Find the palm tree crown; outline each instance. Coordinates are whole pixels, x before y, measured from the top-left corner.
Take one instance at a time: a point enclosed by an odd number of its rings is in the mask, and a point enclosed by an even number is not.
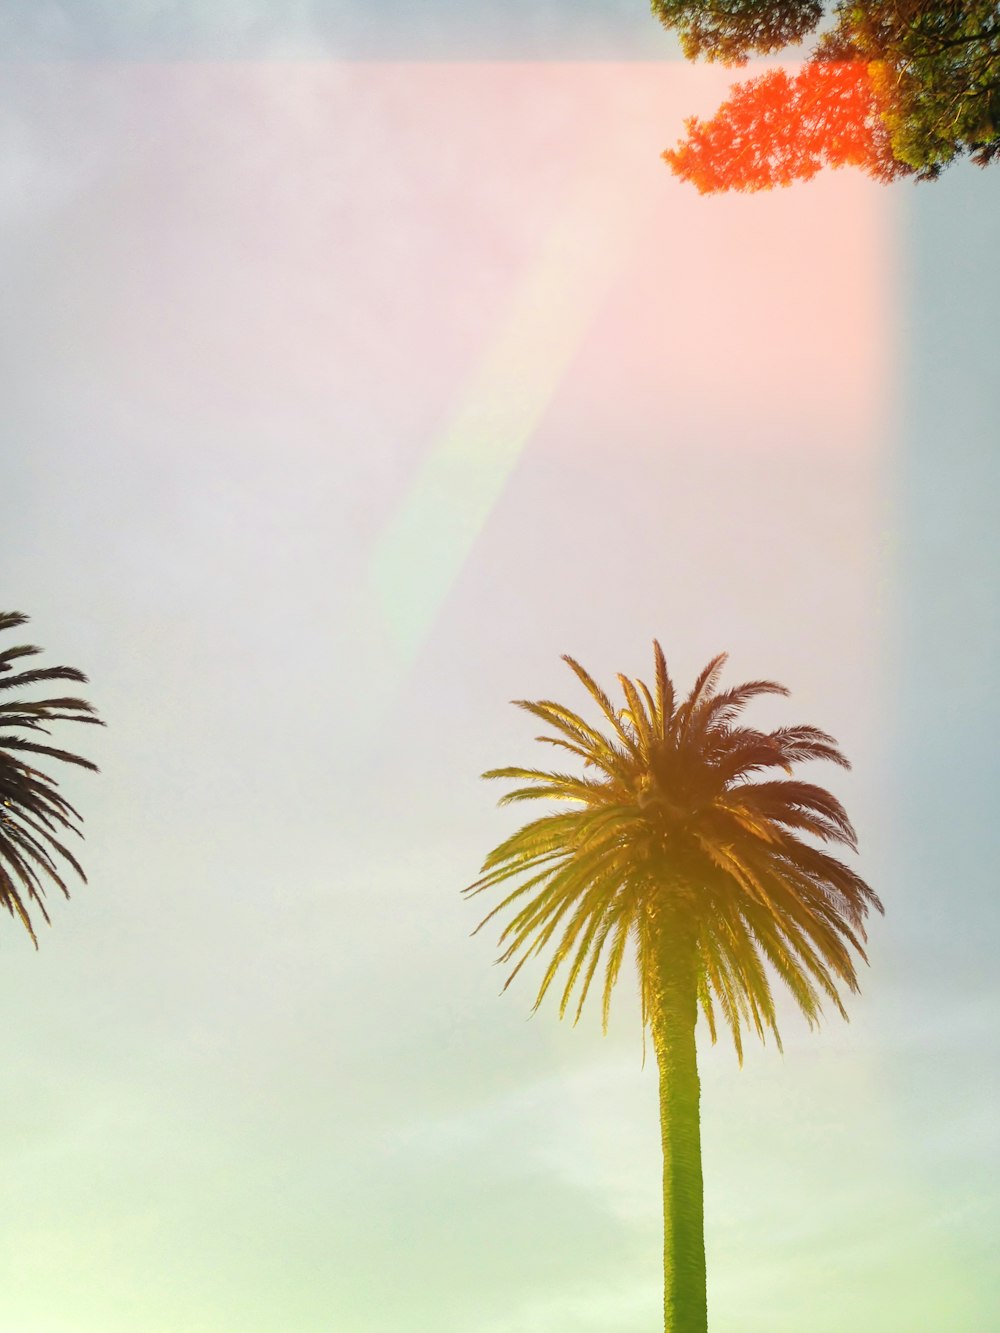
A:
[[[601,1021],[606,1031],[610,999],[630,937],[636,948],[644,1033],[655,1009],[655,954],[664,932],[692,937],[698,998],[714,1043],[718,1004],[742,1062],[742,1028],[750,1022],[762,1040],[768,1028],[781,1045],[765,961],[787,986],[812,1027],[826,995],[846,1019],[837,982],[854,992],[858,985],[849,945],[864,959],[864,923],[869,906],[884,910],[876,894],[853,870],[814,843],[841,844],[856,851],[855,832],[840,802],[821,787],[791,778],[793,762],[824,758],[849,768],[832,737],[808,725],[763,732],[738,724],[739,712],[756,695],[789,693],[773,681],[754,681],[720,692],[716,688],[727,655],[716,656],[702,671],[686,699],[677,701],[659,642],[655,642],[655,690],[619,674],[626,707],[618,709],[575,659],[564,658],[599,707],[611,729],[604,734],[557,702],[514,701],[559,734],[537,737],[583,760],[584,776],[511,766],[488,771],[483,777],[528,782],[501,797],[500,805],[538,798],[571,802],[580,808],[535,819],[496,847],[484,861],[482,876],[464,891],[471,896],[527,875],[475,928],[519,903],[500,937],[501,963],[517,960],[504,985],[563,928],[534,1003],[536,1010],[562,964],[570,963],[559,1012],[562,1018],[581,974],[576,1022],[607,944]],[[788,777],[757,781],[756,774],[781,768]]]
[[[85,881],[86,877],[78,861],[55,834],[65,828],[80,836],[78,811],[57,791],[57,781],[26,763],[23,754],[41,754],[95,771],[95,763],[72,753],[17,736],[17,730],[49,734],[45,722],[68,720],[103,725],[91,704],[76,697],[60,697],[34,701],[19,699],[0,703],[0,904],[20,919],[37,947],[37,938],[27,909],[34,904],[47,923],[49,919],[43,900],[46,880],[55,883],[68,898],[70,893],[52,853],[59,853]],[[88,678],[77,669],[63,666],[11,672],[15,660],[41,652],[38,647],[22,644],[0,653],[0,692],[55,679],[85,683]],[[21,626],[29,619],[20,612],[0,613],[0,630]]]

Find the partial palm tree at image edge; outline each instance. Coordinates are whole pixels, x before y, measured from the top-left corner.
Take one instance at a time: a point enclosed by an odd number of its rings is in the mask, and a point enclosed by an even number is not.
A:
[[[532,1011],[536,1011],[561,967],[568,965],[558,1013],[564,1017],[577,984],[576,1023],[603,957],[602,1026],[606,1034],[611,994],[630,942],[638,970],[643,1038],[650,1027],[659,1073],[664,1223],[664,1322],[666,1333],[707,1333],[699,1078],[694,1037],[699,1004],[714,1044],[720,1012],[742,1065],[744,1028],[751,1026],[762,1041],[769,1030],[782,1049],[767,968],[785,984],[812,1028],[818,1023],[825,998],[847,1019],[837,986],[859,991],[851,950],[866,962],[864,921],[870,908],[884,910],[876,894],[851,868],[822,849],[822,843],[857,850],[856,834],[841,803],[829,791],[791,776],[794,763],[822,759],[850,768],[831,735],[807,725],[760,731],[738,723],[743,708],[756,696],[790,693],[773,681],[754,681],[720,692],[717,687],[727,655],[718,655],[704,668],[685,700],[677,699],[660,644],[654,640],[655,688],[618,674],[625,705],[619,709],[574,658],[563,657],[604,716],[603,732],[556,701],[513,701],[556,733],[536,738],[582,760],[582,775],[518,767],[492,769],[481,776],[524,783],[500,798],[500,806],[535,799],[569,802],[579,808],[532,820],[491,850],[480,877],[463,891],[471,896],[517,882],[472,932],[510,908],[497,963],[513,963],[504,991],[528,960],[552,949]],[[755,776],[776,768],[787,776],[760,780]]]
[[[58,792],[58,782],[26,761],[25,756],[40,755],[94,771],[98,767],[88,759],[16,734],[23,731],[31,737],[50,734],[47,723],[67,721],[104,725],[89,702],[72,696],[33,700],[17,697],[0,703],[0,904],[23,923],[37,949],[38,941],[28,908],[36,909],[47,924],[50,920],[44,901],[46,884],[54,884],[69,898],[69,891],[54,853],[61,857],[86,882],[86,876],[77,859],[60,839],[62,829],[82,837],[79,812]],[[18,645],[0,653],[0,693],[56,680],[86,683],[88,678],[76,668],[61,666],[21,671],[13,668],[14,662],[42,651],[34,645]],[[24,625],[29,618],[20,612],[0,613],[0,631]]]

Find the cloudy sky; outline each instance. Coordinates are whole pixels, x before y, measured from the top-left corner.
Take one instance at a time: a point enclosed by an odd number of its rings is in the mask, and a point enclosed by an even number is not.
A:
[[[881,188],[845,171],[767,197],[702,198],[673,179],[657,155],[724,93],[726,71],[688,68],[640,4],[291,4],[214,5],[95,4],[18,6],[0,20],[0,226],[5,423],[1,607],[31,615],[22,638],[85,670],[108,729],[64,732],[103,772],[60,776],[85,817],[88,884],[54,905],[38,954],[13,920],[0,933],[0,991],[7,1016],[0,1088],[0,1329],[9,1333],[646,1333],[661,1318],[661,1198],[656,1076],[642,1052],[633,974],[623,976],[606,1039],[595,1008],[574,1030],[546,1005],[530,1021],[531,977],[500,997],[493,936],[467,937],[481,914],[458,894],[518,815],[495,809],[482,769],[541,758],[515,696],[585,704],[559,654],[577,655],[599,679],[648,671],[656,635],[683,685],[712,654],[730,651],[730,681],[772,675],[793,694],[756,712],[761,723],[808,721],[834,732],[855,769],[811,775],[843,796],[861,833],[860,867],[885,901],[851,1019],[810,1034],[785,1004],[786,1053],[751,1047],[741,1071],[731,1049],[701,1041],[709,1296],[713,1333],[985,1333],[1000,1298],[993,1239],[1000,1229],[996,837],[1000,578],[996,539],[1000,174],[957,167],[933,185]]]

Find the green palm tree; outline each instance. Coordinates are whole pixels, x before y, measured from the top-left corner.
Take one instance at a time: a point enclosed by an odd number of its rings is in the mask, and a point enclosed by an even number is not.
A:
[[[46,922],[50,920],[43,901],[46,881],[56,884],[68,898],[69,891],[52,852],[59,854],[86,881],[86,876],[76,858],[55,834],[65,828],[80,836],[78,811],[57,791],[58,782],[25,762],[24,755],[40,754],[96,771],[96,765],[83,757],[16,735],[17,731],[49,734],[45,723],[67,720],[103,725],[91,704],[73,696],[33,701],[17,698],[0,704],[0,903],[25,926],[37,948],[38,941],[27,909],[34,904]],[[0,653],[0,692],[52,680],[87,682],[87,677],[77,669],[63,666],[11,672],[13,662],[41,651],[37,646],[21,645]],[[0,631],[25,624],[28,617],[18,612],[0,613]]]
[[[500,964],[516,960],[503,990],[526,962],[556,941],[533,1008],[537,1008],[563,963],[570,964],[559,1007],[562,1018],[578,981],[577,1022],[601,958],[606,957],[602,1011],[605,1032],[611,996],[629,940],[634,944],[640,990],[643,1040],[650,1025],[659,1073],[664,1219],[664,1313],[666,1333],[706,1333],[707,1311],[696,1028],[699,1002],[715,1042],[719,1007],[742,1063],[742,1028],[751,1023],[762,1041],[768,1028],[781,1045],[766,964],[782,979],[812,1027],[819,1019],[823,995],[847,1018],[837,985],[859,990],[850,948],[863,958],[867,908],[883,909],[878,897],[855,872],[816,845],[823,842],[856,848],[855,832],[841,804],[826,789],[791,778],[793,762],[823,758],[850,767],[831,736],[809,725],[760,732],[737,723],[742,708],[756,695],[789,693],[773,681],[755,681],[721,692],[715,690],[727,655],[716,656],[702,671],[685,701],[677,701],[660,645],[655,642],[655,690],[619,674],[626,707],[618,709],[575,659],[564,658],[599,707],[611,729],[603,733],[557,702],[514,701],[559,734],[537,737],[583,760],[583,776],[516,767],[491,770],[484,777],[528,782],[500,798],[500,805],[536,798],[571,802],[577,810],[549,814],[526,824],[487,855],[480,878],[463,891],[472,896],[526,875],[475,928],[510,908],[514,913],[500,936]],[[755,775],[778,767],[789,777],[757,781]]]

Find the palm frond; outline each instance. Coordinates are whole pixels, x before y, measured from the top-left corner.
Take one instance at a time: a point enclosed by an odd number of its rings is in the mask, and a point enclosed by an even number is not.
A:
[[[790,692],[784,685],[768,680],[758,680],[745,683],[722,693],[714,695],[703,703],[703,714],[706,726],[719,727],[738,715],[751,699],[764,695],[777,695],[787,697]]]
[[[624,702],[620,710],[574,658],[564,658],[609,726],[604,731],[555,701],[514,701],[559,734],[539,736],[597,771],[591,776],[514,766],[489,770],[483,777],[521,783],[501,796],[500,805],[532,799],[574,801],[580,808],[529,822],[487,854],[480,877],[464,891],[472,895],[503,886],[502,898],[475,929],[503,915],[498,963],[513,963],[505,990],[528,960],[553,947],[533,1008],[537,1008],[564,965],[560,1018],[576,995],[574,1023],[578,1021],[603,960],[601,1027],[606,1032],[611,998],[630,939],[635,946],[645,1058],[645,1028],[654,1018],[658,1001],[653,980],[666,927],[651,924],[662,917],[677,929],[678,949],[695,940],[697,1001],[716,1040],[718,1010],[742,1062],[744,1029],[772,1035],[782,1048],[770,977],[780,978],[811,1025],[818,1021],[825,998],[846,1016],[839,989],[858,990],[854,958],[864,961],[865,919],[869,909],[884,910],[876,894],[854,870],[823,849],[823,844],[857,850],[856,834],[842,803],[823,787],[793,778],[793,763],[822,759],[849,766],[832,737],[812,726],[790,726],[766,732],[740,724],[740,713],[759,695],[787,695],[784,685],[759,679],[721,691],[717,688],[727,655],[719,654],[700,672],[688,696],[679,704],[660,643],[654,640],[654,690],[635,677],[617,676]],[[784,769],[787,778],[755,777],[772,769]]]
[[[7,750],[22,750],[42,754],[95,771],[97,767],[94,763],[74,753],[13,737],[3,736],[0,740],[0,748]]]
[[[691,691],[676,713],[674,724],[675,736],[678,742],[681,742],[703,698],[709,697],[727,659],[727,653],[720,653],[708,663],[697,678]]]
[[[527,825],[523,826],[489,853],[483,862],[482,871],[488,871],[506,862],[530,864],[532,858],[560,849],[571,850],[573,833],[580,817],[578,811],[553,815],[545,815]]]
[[[617,871],[615,850],[601,847],[588,854],[582,854],[554,869],[540,890],[508,923],[499,937],[498,943],[502,944],[513,935],[505,955],[501,955],[501,961],[507,961],[525,944],[532,934],[545,922],[545,930],[550,932],[550,925],[560,919],[564,910],[593,891],[595,884],[605,888],[610,881],[613,885]]]
[[[511,767],[490,770],[480,775],[486,780],[517,778],[536,782],[538,786],[516,789],[507,793],[499,799],[498,804],[502,806],[518,801],[542,797],[555,800],[571,800],[590,805],[604,802],[608,791],[607,784],[562,773]]]
[[[639,746],[640,753],[646,763],[652,751],[654,739],[653,715],[647,714],[645,705],[632,681],[626,676],[619,673],[618,677],[628,706],[625,716],[630,720],[635,731]]]
[[[622,724],[619,714],[612,705],[608,697],[578,662],[568,655],[563,654],[563,659],[571,668],[593,697],[612,726],[624,748],[631,758],[636,759],[640,757],[633,739]]]
[[[588,756],[587,761],[604,769],[611,775],[623,774],[625,769],[620,752],[615,745],[573,713],[549,701],[532,702],[523,700],[515,700],[513,704],[558,730],[583,749]]]
[[[566,961],[573,944],[584,924],[597,911],[599,915],[621,881],[613,866],[602,873],[596,873],[582,896],[572,892],[562,892],[561,901],[557,898],[546,905],[545,909],[520,930],[517,937],[500,960],[508,961],[517,954],[540,923],[547,916],[545,924],[527,951],[522,961],[541,952],[554,934],[570,909],[575,907],[542,981],[532,1011],[537,1010],[560,966]],[[521,965],[520,962],[505,984],[505,990]]]
[[[775,767],[784,769],[788,775],[792,773],[791,762],[779,744],[764,733],[745,728],[732,728],[727,731],[722,745],[715,757],[715,775],[719,781],[728,785],[739,779],[746,780],[751,774]]]
[[[575,713],[549,700],[536,701],[514,700],[514,705],[530,713],[575,739],[586,747],[591,747],[597,752],[607,748],[607,740],[602,734],[588,724]]]
[[[630,932],[634,925],[634,913],[623,904],[615,925],[615,934],[610,947],[605,975],[605,982],[602,994],[601,1020],[603,1034],[607,1034],[610,1010],[611,995],[618,978]]]
[[[834,738],[819,729],[808,726],[794,726],[796,727],[779,728],[768,733],[768,738],[775,743],[790,763],[812,760],[827,760],[849,770],[851,766],[850,762],[839,749]]]
[[[583,966],[589,956],[590,962],[581,989],[574,1025],[578,1022],[590,983],[599,962],[602,949],[615,918],[615,901],[609,902],[605,899],[594,905],[589,912],[589,924],[579,944],[568,975],[559,1007],[559,1018],[564,1018],[574,986]],[[567,958],[570,951],[568,947],[566,953]]]
[[[727,808],[754,812],[767,821],[814,832],[825,840],[838,841],[857,851],[856,833],[843,805],[827,790],[815,784],[789,780],[778,780],[743,785],[734,792],[727,802]]]
[[[50,724],[70,721],[104,725],[89,701],[66,695],[41,700],[19,698],[0,704],[0,903],[23,924],[37,948],[38,942],[29,909],[37,910],[45,922],[50,921],[44,901],[45,885],[55,885],[67,898],[70,893],[55,857],[60,857],[85,881],[82,866],[56,833],[63,828],[81,837],[79,813],[57,790],[57,780],[26,762],[25,755],[40,755],[96,772],[95,763],[68,750],[26,739],[16,732],[51,735]],[[0,652],[0,691],[24,688],[55,680],[87,682],[87,675],[75,668],[61,666],[17,671],[11,665],[40,651],[36,645],[19,645]],[[0,613],[0,630],[14,628],[28,621],[23,612]]]
[[[513,902],[531,890],[535,885],[547,880],[554,871],[555,867],[549,867],[538,872],[519,884],[479,922],[470,935],[475,935],[491,920]],[[479,884],[478,886],[470,886],[477,892],[492,885]]]
[[[636,678],[635,684],[643,697],[653,733],[655,739],[660,739],[658,735],[658,708],[651,692],[646,684],[641,679]]]
[[[0,680],[0,690],[37,684],[43,681],[60,679],[71,680],[80,683],[88,683],[88,677],[78,669],[62,666],[44,668],[18,673],[12,676],[3,676]]]
[[[538,742],[548,744],[559,747],[585,760],[585,765],[595,765],[603,769],[603,765],[594,757],[593,752],[589,751],[562,738],[541,735],[534,738]]]
[[[668,673],[664,653],[658,640],[654,640],[655,687],[656,691],[658,734],[661,741],[665,739],[673,718],[675,699],[674,687]]]

